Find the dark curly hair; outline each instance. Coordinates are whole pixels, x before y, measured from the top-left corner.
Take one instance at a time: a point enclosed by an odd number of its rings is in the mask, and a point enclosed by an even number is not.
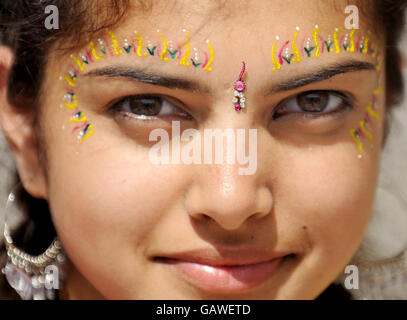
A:
[[[9,75],[7,93],[10,104],[16,107],[36,106],[47,59],[47,53],[52,46],[65,40],[71,44],[81,44],[85,37],[89,37],[105,28],[114,26],[125,18],[126,12],[130,5],[135,6],[144,11],[151,7],[151,1],[104,0],[0,0],[0,44],[10,47],[15,55],[14,61]],[[407,0],[358,0],[359,4],[368,9],[370,18],[374,25],[385,33],[387,95],[385,100],[389,111],[403,98],[403,82],[401,70],[401,56],[398,46],[404,25],[404,11],[407,4]],[[25,222],[14,235],[14,240],[17,245],[30,254],[39,254],[45,249],[56,235],[51,219],[46,201],[32,198],[27,192],[23,191],[19,198],[25,199],[27,218]],[[43,10],[49,5],[55,5],[59,8],[60,20],[60,28],[56,30],[46,30],[43,25],[46,15]],[[19,299],[18,295],[6,283],[5,279],[0,273],[0,299]],[[320,297],[320,299],[339,298],[349,298],[348,294],[343,290],[338,289],[338,285],[331,285]],[[0,266],[4,265],[6,258],[5,247],[0,247]],[[389,129],[386,123],[384,142]],[[16,174],[16,181],[20,180]],[[33,102],[27,105],[27,101]],[[387,113],[388,118],[391,112]]]

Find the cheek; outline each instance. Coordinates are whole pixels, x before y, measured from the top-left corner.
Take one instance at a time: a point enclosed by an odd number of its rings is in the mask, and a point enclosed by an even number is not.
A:
[[[150,163],[147,153],[139,149],[133,152],[125,152],[118,147],[111,147],[97,152],[97,157],[83,148],[79,156],[73,151],[69,154],[62,148],[52,152],[50,164],[50,188],[49,200],[55,226],[69,257],[82,274],[102,292],[111,290],[120,283],[124,284],[129,280],[118,281],[119,275],[113,276],[120,267],[121,275],[138,274],[142,279],[144,263],[141,258],[143,251],[148,245],[150,236],[165,214],[179,197],[176,187],[183,180],[177,170],[170,170],[165,166],[155,166]],[[118,289],[117,296],[124,293]],[[101,269],[100,261],[104,261]]]
[[[314,149],[304,156],[304,150],[293,159],[302,159],[290,161],[290,169],[284,179],[279,192],[288,200],[284,202],[285,208],[280,208],[281,215],[287,214],[281,219],[287,223],[295,221],[307,227],[307,232],[313,247],[314,253],[319,252],[323,255],[326,262],[334,260],[349,259],[357,248],[360,242],[370,217],[375,192],[379,160],[379,150],[375,148],[369,156],[362,159],[357,159],[357,153],[353,145],[349,143]]]

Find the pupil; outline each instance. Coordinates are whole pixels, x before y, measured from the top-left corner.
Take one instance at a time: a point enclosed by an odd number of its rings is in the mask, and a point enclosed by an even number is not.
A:
[[[136,114],[141,115],[154,116],[158,115],[161,109],[161,104],[162,106],[161,100],[160,98],[150,97],[145,97],[141,98],[140,97],[133,99],[131,102],[131,110]]]
[[[308,112],[319,112],[323,111],[326,107],[329,99],[329,95],[326,93],[319,92],[316,92],[312,93],[308,93],[302,94],[297,97],[297,102],[301,109]]]

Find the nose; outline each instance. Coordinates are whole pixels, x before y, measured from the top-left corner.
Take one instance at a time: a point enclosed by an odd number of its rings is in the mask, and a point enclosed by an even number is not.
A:
[[[194,181],[196,182],[189,187],[186,197],[186,208],[191,217],[198,219],[205,217],[209,217],[225,230],[233,230],[237,229],[250,219],[260,219],[268,215],[272,209],[272,196],[269,188],[260,182],[260,173],[251,175],[240,175],[238,165],[234,164],[214,164],[197,170],[203,170],[196,174]]]

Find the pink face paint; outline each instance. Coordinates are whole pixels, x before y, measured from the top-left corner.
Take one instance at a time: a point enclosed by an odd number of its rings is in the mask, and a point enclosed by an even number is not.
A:
[[[205,50],[204,52],[205,60],[203,65],[202,68],[205,68],[208,63],[209,59],[208,54]]]
[[[95,62],[94,61],[92,54],[89,50],[86,50],[86,53],[88,58],[90,62],[91,63]]]
[[[321,53],[324,53],[325,43],[324,44],[324,40],[320,35],[319,38],[322,44],[321,51]]]
[[[180,60],[182,57],[182,50],[181,46],[178,46],[178,55],[177,59]]]
[[[343,34],[340,39],[340,45],[343,46],[345,37]]]
[[[282,47],[281,48],[278,55],[280,65],[281,63],[281,66],[284,62],[282,58],[282,55],[283,51],[285,48],[289,43],[289,41],[286,41]]]
[[[109,40],[106,39],[106,37],[103,37],[104,43],[108,44],[107,45],[107,49],[110,55],[110,56],[114,56],[114,54],[113,50],[112,45],[109,45]]]
[[[87,121],[85,121],[84,124],[77,126],[76,126],[73,128],[72,132],[73,134],[76,130],[83,129],[90,123]]]

